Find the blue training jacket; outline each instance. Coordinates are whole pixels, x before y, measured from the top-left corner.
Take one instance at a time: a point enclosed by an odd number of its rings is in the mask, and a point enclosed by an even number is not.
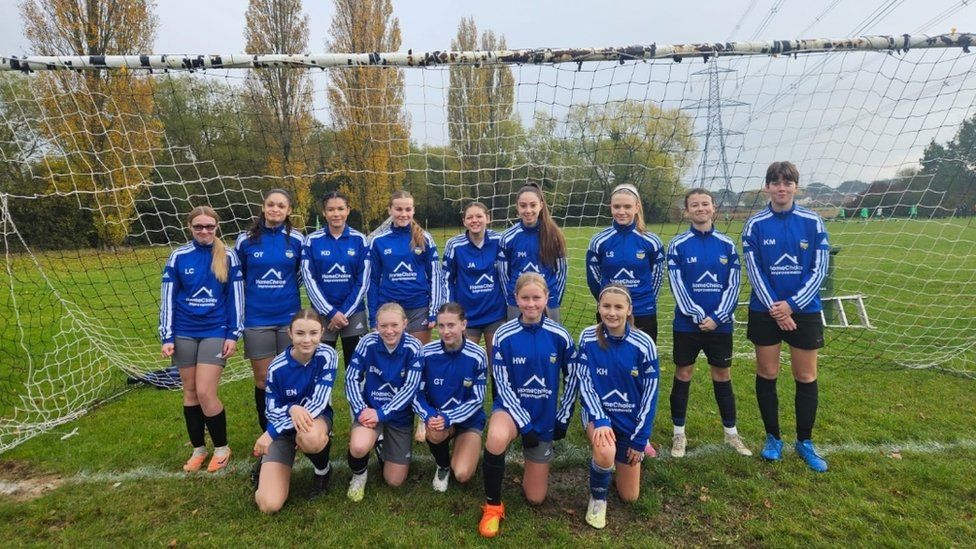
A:
[[[431,342],[423,347],[423,369],[420,386],[413,404],[414,410],[425,423],[430,418],[441,414],[445,419],[445,429],[455,424],[465,428],[483,429],[486,422],[486,417],[483,407],[487,382],[488,360],[484,350],[478,345],[464,338],[462,346],[455,350],[447,350],[441,340]]]
[[[586,255],[586,267],[587,283],[592,295],[597,299],[601,290],[610,283],[618,283],[626,287],[631,294],[635,316],[657,315],[657,299],[663,279],[664,265],[664,247],[660,237],[650,232],[642,233],[636,230],[636,222],[626,226],[613,222],[612,226],[600,231],[591,239]]]
[[[651,433],[656,412],[659,378],[659,365],[656,347],[652,339],[642,331],[627,327],[624,337],[614,337],[604,330],[607,349],[600,347],[596,334],[597,326],[592,326],[583,330],[580,336],[576,362],[582,400],[582,417],[584,426],[592,421],[596,427],[610,427],[628,437],[627,443],[632,449],[643,452]]]
[[[330,320],[340,311],[348,318],[353,314],[365,310],[365,297],[369,281],[369,266],[367,244],[367,238],[361,233],[347,226],[338,238],[333,237],[327,226],[308,235],[302,250],[302,269],[309,299],[316,310]]]
[[[199,338],[220,338],[238,340],[243,329],[244,288],[240,265],[236,254],[232,249],[226,248],[228,267],[228,281],[224,283],[217,281],[211,270],[211,259],[212,245],[204,246],[194,240],[181,246],[172,252],[163,270],[162,279],[159,334],[163,344],[172,343],[176,336]]]
[[[236,240],[235,251],[240,261],[244,282],[244,326],[248,328],[259,327],[281,326],[289,324],[293,315],[301,308],[299,288],[302,282],[300,269],[301,253],[304,237],[296,230],[286,233],[284,225],[272,229],[263,225],[258,240],[252,241],[246,232],[240,234]]]
[[[794,204],[793,208],[784,212],[773,212],[769,205],[746,221],[742,234],[743,253],[752,289],[749,308],[756,311],[768,311],[775,301],[787,301],[795,313],[816,313],[822,310],[819,290],[828,268],[830,247],[827,233],[822,218],[813,211]]]
[[[668,248],[668,272],[671,289],[676,301],[673,330],[677,332],[694,333],[702,332],[698,325],[710,316],[717,325],[714,333],[731,333],[733,329],[733,313],[737,305],[740,286],[740,264],[734,241],[722,233],[712,230],[704,232],[691,228],[670,241]]]
[[[466,232],[452,238],[446,243],[443,260],[443,269],[446,288],[445,300],[459,303],[464,308],[469,327],[483,327],[506,318],[506,303],[497,264],[501,235],[495,231],[487,230],[481,247],[475,246]]]
[[[270,363],[267,376],[266,393],[267,432],[275,439],[283,434],[296,432],[289,411],[293,405],[299,405],[306,409],[314,419],[323,414],[332,424],[333,412],[331,405],[331,394],[338,371],[338,360],[336,351],[326,344],[319,344],[308,364],[300,363],[291,356],[291,344]]]
[[[550,292],[548,308],[559,308],[566,288],[568,266],[566,257],[557,258],[555,268],[543,264],[539,255],[539,224],[528,228],[520,221],[502,233],[498,264],[507,305],[516,306],[515,287],[517,280],[521,274],[528,271],[539,273],[544,277]]]
[[[502,409],[510,414],[522,435],[534,431],[542,441],[551,441],[557,423],[567,428],[578,394],[579,381],[572,369],[575,352],[575,345],[569,333],[559,324],[546,317],[540,323],[528,325],[522,323],[520,316],[500,326],[495,335],[492,371],[498,398],[493,403],[493,409]],[[557,410],[557,399],[561,379],[564,379],[562,401]]]
[[[424,232],[425,248],[414,247],[411,242],[411,227],[391,227],[373,237],[369,242],[369,282],[367,297],[370,326],[375,327],[377,310],[386,302],[396,302],[406,309],[428,308],[428,321],[435,322],[437,309],[443,301],[444,285],[436,246],[430,233]]]
[[[411,427],[413,420],[411,406],[420,384],[422,368],[422,346],[419,340],[404,332],[393,352],[389,351],[377,332],[372,332],[362,337],[346,369],[345,378],[345,391],[354,421],[365,408],[376,408],[379,421],[402,427]]]

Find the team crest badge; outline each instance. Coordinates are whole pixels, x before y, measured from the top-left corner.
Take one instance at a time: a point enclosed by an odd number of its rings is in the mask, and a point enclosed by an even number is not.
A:
[[[721,255],[719,258],[719,260],[720,264],[724,265],[728,263],[728,257],[725,255]]]
[[[290,249],[289,249],[285,251],[285,254],[288,259],[290,259],[294,258],[294,252]]]
[[[644,259],[646,256],[646,255],[645,251],[641,250],[640,250],[636,252],[636,258],[640,260]]]
[[[415,254],[419,255],[423,253],[423,249],[419,247],[415,247],[413,251],[414,251]]]
[[[550,357],[550,363],[554,364],[557,362],[557,358],[556,354],[551,354]]]
[[[463,381],[463,386],[467,388],[472,386],[473,384],[473,380],[470,378],[465,378]]]
[[[354,256],[356,255],[356,251],[352,249],[350,249],[346,251],[349,256]]]
[[[635,368],[631,370],[630,375],[633,377],[637,377],[639,376],[639,372],[638,369]]]
[[[799,242],[799,245],[801,249],[806,250],[809,246],[809,245],[808,241],[804,239]]]

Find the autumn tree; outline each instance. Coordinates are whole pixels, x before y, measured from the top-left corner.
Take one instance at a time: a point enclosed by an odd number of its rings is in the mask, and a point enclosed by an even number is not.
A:
[[[290,191],[294,200],[294,211],[302,221],[311,203],[309,166],[306,151],[309,136],[314,122],[312,112],[312,85],[305,70],[277,67],[251,70],[246,83],[248,104],[254,117],[254,126],[266,143],[267,165],[266,172],[269,176],[282,179],[280,186]],[[308,15],[302,12],[302,0],[250,0],[246,15],[246,52],[254,54],[263,53],[290,54],[305,53],[308,48]]]
[[[327,94],[336,131],[335,140],[339,171],[347,181],[341,188],[351,196],[351,207],[362,212],[364,227],[368,228],[385,216],[390,193],[403,184],[408,144],[407,122],[404,107],[404,80],[400,69],[393,67],[367,66],[351,66],[331,70]],[[399,21],[394,17],[391,0],[335,0],[335,11],[330,29],[330,51],[356,53],[397,51],[401,44]]]
[[[448,96],[448,127],[451,143],[459,160],[466,198],[477,198],[487,202],[493,208],[493,197],[499,197],[506,208],[508,198],[504,190],[495,188],[498,181],[511,181],[511,167],[514,163],[514,137],[518,133],[519,123],[514,114],[514,78],[509,66],[501,64],[491,64],[484,66],[451,66],[450,71],[450,88]],[[473,17],[460,19],[456,36],[452,41],[452,51],[490,50],[506,50],[505,36],[497,36],[489,29],[480,35]]]
[[[123,243],[133,219],[136,199],[147,184],[152,170],[154,151],[159,149],[162,127],[148,113],[153,113],[153,84],[151,78],[126,71],[87,70],[83,71],[46,71],[31,80],[43,115],[42,135],[51,145],[46,175],[54,191],[61,193],[77,193],[83,204],[92,209],[98,241],[103,245],[116,246]],[[151,52],[157,25],[153,2],[149,0],[24,0],[20,9],[26,35],[36,55],[114,55]]]

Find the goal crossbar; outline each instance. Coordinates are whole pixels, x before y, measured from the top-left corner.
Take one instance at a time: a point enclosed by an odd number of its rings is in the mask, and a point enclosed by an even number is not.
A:
[[[544,64],[667,59],[679,62],[687,58],[701,58],[706,61],[715,56],[768,56],[847,51],[870,51],[899,53],[914,49],[959,48],[968,53],[976,35],[969,33],[948,33],[937,35],[876,35],[837,39],[810,39],[674,44],[658,44],[595,48],[545,48],[487,51],[453,51],[365,53],[268,54],[195,55],[177,54],[96,55],[86,56],[0,56],[0,71],[83,70],[125,69],[134,70],[175,70],[246,69],[276,67],[321,68],[348,66],[398,66],[419,67],[445,65]]]

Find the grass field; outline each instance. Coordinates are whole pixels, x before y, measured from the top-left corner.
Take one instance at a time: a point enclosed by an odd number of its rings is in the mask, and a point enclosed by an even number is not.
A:
[[[704,368],[695,375],[689,413],[690,453],[684,461],[666,458],[670,443],[667,396],[671,386],[670,339],[667,323],[673,303],[667,290],[662,290],[662,385],[653,439],[664,459],[645,461],[641,500],[628,507],[611,498],[608,530],[596,533],[583,523],[586,501],[586,450],[577,424],[559,451],[548,502],[537,509],[525,505],[518,494],[518,465],[510,467],[505,489],[509,517],[498,542],[504,545],[747,545],[970,545],[976,534],[976,432],[974,380],[942,371],[974,372],[972,296],[976,295],[976,230],[968,220],[946,222],[895,221],[829,224],[833,243],[844,247],[837,261],[837,292],[866,294],[875,331],[829,331],[821,371],[821,407],[815,435],[832,467],[826,475],[811,474],[791,452],[778,465],[738,458],[720,448],[721,428]],[[349,426],[344,397],[336,393],[337,423],[333,459],[340,467],[329,495],[308,505],[303,499],[310,471],[304,463],[295,475],[293,500],[274,518],[259,516],[251,501],[245,457],[257,435],[249,380],[227,383],[221,391],[229,414],[231,445],[238,457],[230,471],[213,476],[177,473],[187,453],[178,393],[141,389],[122,394],[84,417],[36,437],[0,456],[0,488],[39,491],[33,500],[20,491],[0,498],[0,536],[14,544],[135,545],[321,544],[466,546],[479,543],[476,526],[482,494],[479,475],[468,488],[453,485],[447,494],[434,494],[428,486],[433,470],[426,447],[416,446],[418,461],[406,486],[397,491],[383,486],[373,468],[365,502],[349,504],[344,495],[348,474],[343,464]],[[155,333],[159,271],[169,249],[144,249],[113,253],[84,253],[10,257],[0,285],[0,317],[19,319],[24,330],[9,322],[0,330],[1,430],[16,429],[18,423],[39,422],[124,390],[123,367],[147,370],[161,365]],[[747,342],[739,335],[735,371],[740,430],[755,449],[763,436],[753,389],[753,366]],[[574,333],[592,318],[580,254],[574,256],[564,317]],[[792,442],[792,382],[781,376],[780,397],[785,438]],[[583,250],[593,229],[566,229],[571,249]],[[667,240],[681,228],[671,225],[652,227]],[[947,370],[902,369],[902,365],[934,364]],[[229,372],[239,377],[247,372],[240,359]],[[24,381],[36,390],[22,399]],[[439,243],[454,232],[437,231]]]

